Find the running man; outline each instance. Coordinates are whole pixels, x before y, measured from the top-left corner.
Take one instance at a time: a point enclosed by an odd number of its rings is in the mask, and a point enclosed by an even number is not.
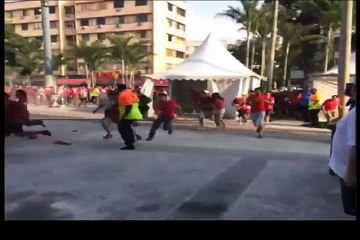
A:
[[[256,132],[258,133],[258,138],[263,138],[262,132],[265,124],[264,119],[265,121],[265,97],[262,93],[262,92],[261,88],[256,88],[255,90],[255,94],[249,96],[247,100],[247,105],[248,103],[251,107],[251,116],[253,123],[256,128]]]
[[[148,141],[152,141],[159,127],[163,124],[163,129],[169,133],[167,134],[172,134],[173,131],[172,122],[176,117],[176,109],[180,109],[181,107],[177,104],[175,100],[169,99],[166,93],[160,93],[159,96],[160,97],[160,101],[156,109],[156,114],[158,115],[157,119],[154,120],[148,137],[146,140]]]

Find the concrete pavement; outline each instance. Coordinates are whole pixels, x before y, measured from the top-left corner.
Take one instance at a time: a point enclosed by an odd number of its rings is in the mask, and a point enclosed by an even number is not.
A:
[[[244,219],[248,220],[271,219],[353,219],[343,214],[341,207],[340,192],[337,179],[328,175],[329,136],[321,134],[286,138],[287,133],[268,132],[264,139],[256,139],[254,132],[230,133],[204,130],[200,131],[176,130],[174,135],[169,135],[160,129],[153,142],[138,142],[136,151],[119,151],[122,143],[114,125],[114,139],[102,140],[104,133],[99,123],[92,121],[45,121],[46,125],[54,133],[51,138],[41,136],[35,140],[20,139],[12,136],[5,140],[5,219],[12,219],[152,219]],[[52,140],[64,140],[73,142],[71,146],[53,145]],[[144,125],[136,129],[144,137],[148,134],[149,127]]]

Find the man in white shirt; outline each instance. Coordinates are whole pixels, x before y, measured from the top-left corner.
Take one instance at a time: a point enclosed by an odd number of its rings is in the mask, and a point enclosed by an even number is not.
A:
[[[345,214],[356,216],[356,106],[344,116],[337,124],[336,131],[333,138],[332,147],[332,153],[330,159],[329,167],[340,177],[341,191],[343,206]],[[354,82],[353,87],[352,94],[353,99],[356,99],[356,86]]]

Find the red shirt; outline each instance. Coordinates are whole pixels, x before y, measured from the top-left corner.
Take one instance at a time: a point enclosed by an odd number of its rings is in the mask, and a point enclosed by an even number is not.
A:
[[[161,101],[158,103],[157,110],[158,111],[160,112],[159,116],[162,116],[167,117],[171,119],[174,119],[175,117],[175,113],[177,108],[181,108],[180,107],[175,100],[169,99],[171,100],[165,101]]]
[[[202,111],[212,111],[214,107],[213,104],[211,96],[201,96],[199,99],[199,106]]]
[[[49,89],[45,89],[45,96],[50,96],[51,94],[51,90]]]
[[[265,111],[265,104],[264,99],[265,101],[265,96],[263,95],[258,95],[254,94],[256,95],[250,95],[247,100],[248,103],[251,107],[251,113],[261,112]]]
[[[71,89],[72,91],[72,95],[77,97],[79,94],[79,92],[77,88],[73,88]]]
[[[326,111],[335,111],[338,105],[338,101],[336,99],[335,101],[331,99],[326,100],[323,104],[323,105]]]
[[[10,125],[16,123],[22,123],[26,122],[27,119],[29,119],[29,113],[25,104],[20,101],[20,102],[13,101],[9,100],[9,101],[6,114],[6,119],[7,125]]]
[[[265,101],[265,109],[268,110],[273,110],[273,108],[275,101],[274,97],[270,95],[269,97],[267,96],[265,96],[265,100],[266,100],[272,103],[273,104],[266,103]]]
[[[224,100],[220,99],[215,99],[214,102],[214,108],[217,110],[225,109],[224,108],[225,105]]]

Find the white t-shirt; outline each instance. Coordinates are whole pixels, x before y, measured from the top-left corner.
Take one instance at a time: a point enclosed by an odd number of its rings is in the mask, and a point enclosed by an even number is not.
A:
[[[356,107],[355,107],[345,115],[337,124],[335,133],[333,137],[332,146],[332,152],[329,165],[330,167],[339,177],[344,178],[346,171],[348,163],[350,151],[352,146],[356,146]]]

